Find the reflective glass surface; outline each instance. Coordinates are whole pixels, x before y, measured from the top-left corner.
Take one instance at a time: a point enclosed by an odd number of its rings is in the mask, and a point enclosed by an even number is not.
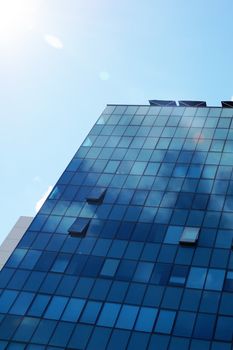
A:
[[[39,212],[0,273],[0,349],[51,350],[60,349],[105,350],[122,349],[139,350],[197,350],[232,350],[233,324],[233,255],[232,250],[233,228],[233,108],[215,108],[109,105],[104,110],[58,181]]]

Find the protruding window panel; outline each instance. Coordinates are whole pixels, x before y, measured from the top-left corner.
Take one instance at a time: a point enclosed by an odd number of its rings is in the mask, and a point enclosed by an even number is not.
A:
[[[99,204],[101,204],[103,201],[104,197],[106,193],[106,188],[96,187],[90,193],[86,199],[88,203]]]
[[[225,108],[233,108],[233,101],[221,101],[222,107]]]
[[[90,221],[90,219],[81,218],[77,218],[75,221],[68,230],[69,234],[73,237],[84,237],[86,235],[87,231]]]
[[[187,100],[183,100],[181,101],[177,101],[179,102],[179,106],[186,107],[206,107],[206,102],[204,101],[197,101]]]
[[[181,243],[179,244],[189,245],[193,245],[197,242],[199,235],[199,228],[193,227],[185,227],[182,234],[179,242]]]
[[[172,100],[149,100],[150,105],[153,106],[166,106],[173,107],[177,106],[176,102]]]

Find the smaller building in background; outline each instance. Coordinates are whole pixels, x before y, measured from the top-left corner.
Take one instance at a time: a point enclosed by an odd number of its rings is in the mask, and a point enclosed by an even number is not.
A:
[[[33,217],[23,216],[19,217],[19,218],[6,238],[0,246],[0,271],[1,271],[6,262],[14,250],[33,220]]]

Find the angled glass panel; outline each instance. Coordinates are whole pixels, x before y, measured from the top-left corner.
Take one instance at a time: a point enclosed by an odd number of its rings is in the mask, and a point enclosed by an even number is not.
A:
[[[199,228],[195,227],[185,227],[181,236],[180,240],[180,244],[194,245],[197,242],[199,234]]]
[[[87,199],[86,197],[87,202],[91,204],[91,203],[100,204],[102,203],[106,192],[106,190],[105,188],[97,187],[96,188],[92,188],[94,189],[88,194]]]
[[[68,231],[72,237],[85,237],[90,221],[90,219],[81,218],[77,218],[75,221],[68,230]]]

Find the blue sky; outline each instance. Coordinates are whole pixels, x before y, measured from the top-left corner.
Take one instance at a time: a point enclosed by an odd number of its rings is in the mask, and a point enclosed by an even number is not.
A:
[[[230,100],[233,95],[233,51],[232,47],[233,27],[232,15],[233,11],[233,0],[147,0],[143,1],[75,0],[1,0],[0,5],[0,149],[1,162],[0,183],[0,243],[20,215],[35,215],[36,204],[49,188],[53,186],[107,103],[147,104],[148,99],[180,99],[205,100],[210,105],[220,105],[220,100]]]

